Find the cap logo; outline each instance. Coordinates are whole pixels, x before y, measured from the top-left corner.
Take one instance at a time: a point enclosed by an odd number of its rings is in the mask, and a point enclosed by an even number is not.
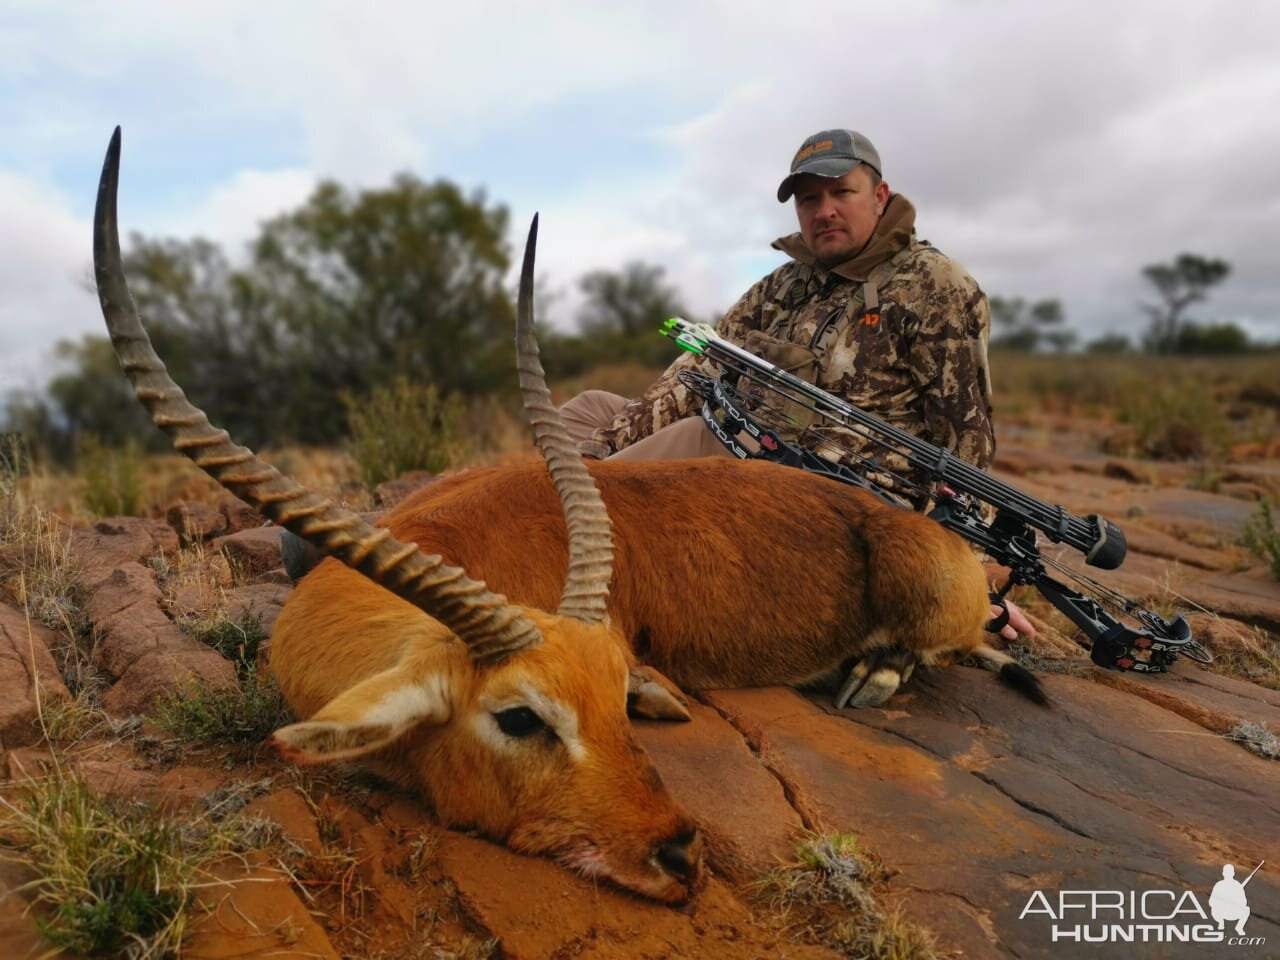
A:
[[[823,152],[831,149],[835,146],[833,140],[828,139],[809,145],[802,147],[793,158],[792,165],[793,170],[799,164],[816,152]]]

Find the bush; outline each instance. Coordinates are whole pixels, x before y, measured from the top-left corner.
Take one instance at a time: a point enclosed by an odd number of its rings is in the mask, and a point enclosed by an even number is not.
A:
[[[1277,527],[1271,502],[1263,500],[1260,504],[1257,512],[1247,521],[1243,531],[1242,544],[1255,554],[1268,563],[1273,576],[1280,580],[1280,531]]]
[[[1249,352],[1253,346],[1246,331],[1233,323],[1211,324],[1204,325],[1189,323],[1179,330],[1172,350],[1177,353],[1196,356],[1242,354]]]
[[[236,668],[237,683],[223,688],[196,684],[160,702],[156,714],[156,721],[183,742],[204,742],[248,746],[256,746],[293,719],[274,677],[258,673],[256,662],[259,646],[266,637],[261,615],[249,610],[236,622],[221,614],[180,619],[178,624],[184,631],[205,643],[233,662]]]
[[[87,509],[97,516],[136,516],[140,514],[144,500],[142,477],[143,473],[143,458],[136,441],[130,440],[120,449],[108,447],[96,438],[90,436],[82,443],[78,464],[82,480],[81,493]]]
[[[155,718],[158,724],[183,742],[200,742],[255,747],[264,741],[278,728],[292,722],[293,718],[273,677],[248,671],[233,686],[217,687],[195,684],[165,699],[158,705]]]
[[[460,397],[454,393],[442,400],[436,386],[414,384],[399,376],[390,387],[375,387],[368,396],[360,399],[344,394],[350,437],[350,451],[360,468],[364,482],[371,488],[414,469],[438,473],[467,456],[469,446],[464,428],[465,407]]]
[[[1229,431],[1226,421],[1210,393],[1204,387],[1178,383],[1152,383],[1148,380],[1133,379],[1120,397],[1118,419],[1134,427],[1139,454],[1159,459],[1176,460],[1205,458],[1219,460],[1224,454]]]

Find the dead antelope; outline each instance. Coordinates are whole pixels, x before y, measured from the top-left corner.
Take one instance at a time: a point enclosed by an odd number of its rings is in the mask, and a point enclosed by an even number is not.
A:
[[[663,901],[685,901],[702,879],[702,839],[693,821],[675,804],[630,730],[626,714],[631,661],[625,642],[604,616],[613,554],[609,522],[597,492],[552,407],[538,368],[522,367],[521,382],[533,427],[564,508],[554,521],[570,531],[568,574],[557,596],[542,608],[513,605],[464,572],[302,488],[212,426],[168,375],[136,313],[122,270],[116,212],[120,138],[118,127],[106,155],[95,214],[94,259],[99,297],[113,345],[139,399],[178,448],[240,498],[355,569],[349,595],[304,591],[281,618],[275,668],[292,707],[308,720],[279,730],[274,740],[285,755],[305,763],[369,756],[385,775],[424,792],[445,825],[474,828],[522,852],[553,855],[573,868]],[[662,687],[644,683],[635,692],[659,712],[681,709]],[[532,234],[521,283],[520,310],[531,311]],[[501,522],[492,510],[472,520],[482,526]]]
[[[303,763],[363,757],[391,778],[422,792],[447,825],[474,827],[520,851],[549,854],[582,871],[665,901],[687,898],[702,874],[700,834],[674,804],[629,730],[624,710],[659,718],[688,717],[662,674],[688,689],[808,683],[857,660],[847,692],[856,706],[881,703],[915,663],[952,651],[976,653],[1035,699],[1041,695],[1033,677],[982,642],[988,608],[984,570],[963,540],[923,516],[889,506],[869,494],[785,466],[721,460],[583,465],[550,404],[532,332],[533,231],[526,250],[518,308],[520,381],[542,463],[468,471],[428,487],[385,517],[379,530],[295,485],[209,425],[164,371],[138,322],[122,275],[116,227],[118,131],[106,158],[95,225],[95,259],[99,291],[113,342],[142,402],[178,447],[237,495],[332,555],[298,584],[275,626],[271,664],[291,705],[306,720],[279,730],[273,739],[284,755]],[[510,596],[518,607],[487,591],[486,583]]]

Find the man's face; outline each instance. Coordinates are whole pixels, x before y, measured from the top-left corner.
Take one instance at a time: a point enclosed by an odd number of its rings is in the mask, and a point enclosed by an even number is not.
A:
[[[832,266],[848,259],[862,249],[871,236],[888,201],[890,193],[887,183],[883,182],[873,188],[871,173],[865,165],[860,164],[840,178],[830,178],[809,174],[802,175],[794,183],[794,201],[801,233],[805,243],[823,265]]]

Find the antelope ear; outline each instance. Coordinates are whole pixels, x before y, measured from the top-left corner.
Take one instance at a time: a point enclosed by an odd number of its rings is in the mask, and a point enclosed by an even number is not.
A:
[[[331,701],[310,719],[278,729],[268,743],[286,760],[303,765],[311,765],[358,758],[386,747],[411,728],[423,723],[442,724],[451,716],[450,701],[443,674],[424,675],[421,670],[402,664],[353,686]]]
[[[654,668],[642,665],[634,665],[629,669],[627,695],[627,710],[630,715],[651,719],[674,721],[688,721],[692,719],[687,709],[687,699],[675,684]]]

